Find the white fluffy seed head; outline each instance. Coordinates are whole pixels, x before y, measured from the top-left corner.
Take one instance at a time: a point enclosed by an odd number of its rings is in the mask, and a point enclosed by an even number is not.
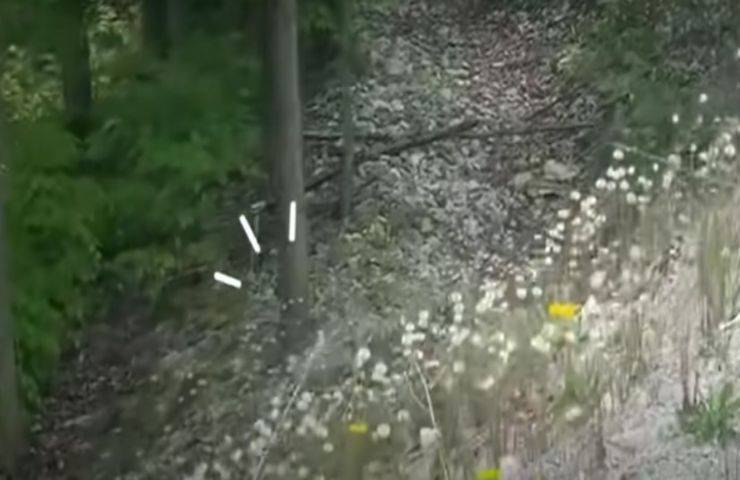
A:
[[[378,426],[376,430],[377,437],[380,439],[385,439],[389,438],[391,431],[390,427],[387,423],[383,423],[379,425]]]
[[[434,445],[438,439],[440,435],[438,430],[431,428],[424,427],[420,429],[419,436],[422,449],[427,449]]]
[[[361,347],[357,352],[355,359],[355,365],[358,369],[363,367],[367,361],[371,358],[371,354],[370,350],[366,347]]]

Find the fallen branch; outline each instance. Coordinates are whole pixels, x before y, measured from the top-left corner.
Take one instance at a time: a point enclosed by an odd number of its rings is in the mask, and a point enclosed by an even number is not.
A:
[[[432,131],[419,136],[406,136],[389,145],[378,147],[367,153],[359,155],[355,163],[355,168],[368,161],[384,155],[395,155],[406,150],[423,146],[441,140],[453,137],[468,139],[479,139],[503,136],[530,135],[540,133],[586,129],[595,127],[595,123],[581,123],[557,125],[544,125],[513,129],[505,129],[470,133],[469,131],[479,125],[480,121],[476,119],[468,119],[438,130]],[[305,187],[306,192],[314,190],[341,174],[341,167],[327,172],[316,175],[307,181]],[[315,139],[322,138],[327,140],[333,138],[342,138],[339,134],[307,132],[304,136],[308,135]],[[274,203],[269,203],[268,209],[274,208]]]
[[[411,138],[407,137],[399,140],[389,145],[380,147],[360,156],[355,163],[355,167],[371,159],[384,155],[395,155],[405,150],[422,146],[447,138],[457,136],[473,128],[479,124],[478,120],[466,120],[439,130],[429,132],[420,136]],[[317,175],[306,183],[305,190],[310,191],[317,188],[332,179],[341,174],[341,168]]]
[[[494,130],[486,132],[474,132],[461,134],[459,138],[472,139],[478,139],[505,136],[529,135],[541,133],[569,131],[574,130],[580,130],[592,128],[597,125],[593,123],[573,123],[575,124],[552,125],[544,125],[528,127],[516,129],[508,129]]]
[[[547,112],[559,104],[570,102],[580,95],[585,86],[581,83],[577,83],[568,90],[558,95],[555,99],[538,109],[524,117],[523,121],[526,122],[532,121],[534,118],[538,117]]]
[[[341,133],[325,132],[307,131],[303,133],[303,138],[308,141],[316,141],[323,142],[336,141],[342,139],[343,135]],[[356,133],[355,136],[358,139],[372,141],[386,141],[391,139],[391,135],[380,133]]]

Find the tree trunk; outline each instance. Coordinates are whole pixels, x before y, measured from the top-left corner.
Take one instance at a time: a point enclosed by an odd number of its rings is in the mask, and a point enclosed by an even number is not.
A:
[[[167,43],[170,51],[182,45],[186,33],[187,15],[185,0],[167,0],[166,9]]]
[[[25,448],[24,424],[18,390],[13,331],[10,313],[10,306],[9,283],[7,277],[7,236],[5,231],[4,206],[7,193],[4,168],[7,164],[4,127],[0,110],[0,474],[3,470],[11,474],[15,471],[17,459]]]
[[[341,214],[345,227],[349,222],[351,213],[353,192],[353,173],[354,165],[355,131],[353,118],[352,95],[352,89],[353,77],[352,72],[353,50],[352,19],[352,0],[345,0],[340,7],[341,11],[342,49],[341,69],[342,85],[343,89],[341,111],[342,120],[343,156],[341,191]]]
[[[277,202],[279,245],[278,293],[281,300],[281,324],[283,345],[290,349],[309,337],[308,312],[308,229],[304,198],[304,176],[302,160],[302,108],[299,91],[299,71],[297,29],[297,9],[295,0],[269,0],[268,5],[268,25],[270,36],[267,64],[272,82],[270,97],[270,120],[268,125],[272,130],[268,136],[269,142],[268,151],[274,186],[278,189],[274,194]],[[288,240],[289,228],[290,206],[295,201],[295,241]]]
[[[90,52],[85,20],[86,0],[66,0],[63,4],[63,21],[60,31],[62,37],[60,56],[62,71],[63,95],[66,121],[69,128],[77,137],[84,137],[90,128],[92,101],[92,79],[90,63]]]
[[[168,51],[168,33],[170,25],[168,25],[168,14],[167,9],[169,0],[142,0],[142,39],[144,50],[155,58],[160,60],[166,58]]]

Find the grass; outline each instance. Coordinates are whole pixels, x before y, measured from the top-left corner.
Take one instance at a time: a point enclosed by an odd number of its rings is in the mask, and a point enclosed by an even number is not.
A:
[[[731,383],[725,383],[722,388],[710,394],[709,398],[679,413],[680,424],[685,432],[690,433],[701,443],[713,443],[725,447],[730,440],[737,438],[738,433],[736,425],[740,411],[740,398],[735,395],[734,388]]]

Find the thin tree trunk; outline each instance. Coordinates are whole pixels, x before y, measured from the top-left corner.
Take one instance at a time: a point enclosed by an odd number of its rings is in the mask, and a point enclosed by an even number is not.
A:
[[[279,260],[278,291],[281,301],[281,324],[283,345],[290,348],[309,337],[308,312],[308,230],[304,198],[304,176],[302,160],[302,108],[299,91],[299,73],[297,27],[297,9],[295,0],[269,0],[268,5],[268,26],[270,34],[269,55],[267,62],[272,82],[270,99],[271,117],[269,125],[273,130],[269,135],[270,142],[269,151],[273,183],[279,190],[274,193],[278,203]],[[288,240],[290,207],[293,201],[296,207],[294,241]]]
[[[4,126],[2,122],[2,113],[0,105],[0,474],[4,470],[10,473],[15,471],[17,459],[23,451],[25,447],[24,423],[18,389],[13,330],[10,312],[10,306],[9,283],[7,277],[7,237],[5,229],[4,206],[7,192],[4,171],[7,164]]]
[[[143,46],[145,50],[154,57],[158,59],[165,59],[168,53],[168,14],[167,10],[168,4],[168,0],[142,0],[142,36]]]
[[[342,54],[341,65],[342,87],[343,87],[341,112],[342,120],[343,151],[343,164],[341,188],[341,215],[345,226],[349,224],[351,212],[353,192],[353,171],[354,165],[355,131],[353,117],[353,107],[352,88],[353,78],[351,65],[352,59],[353,38],[352,31],[352,8],[353,0],[345,0],[340,7],[342,17],[340,21],[342,32]]]
[[[67,124],[71,131],[79,137],[84,137],[90,128],[92,101],[92,79],[90,63],[90,52],[85,20],[86,0],[66,0],[63,5],[63,23],[61,27],[61,59],[64,107]]]

